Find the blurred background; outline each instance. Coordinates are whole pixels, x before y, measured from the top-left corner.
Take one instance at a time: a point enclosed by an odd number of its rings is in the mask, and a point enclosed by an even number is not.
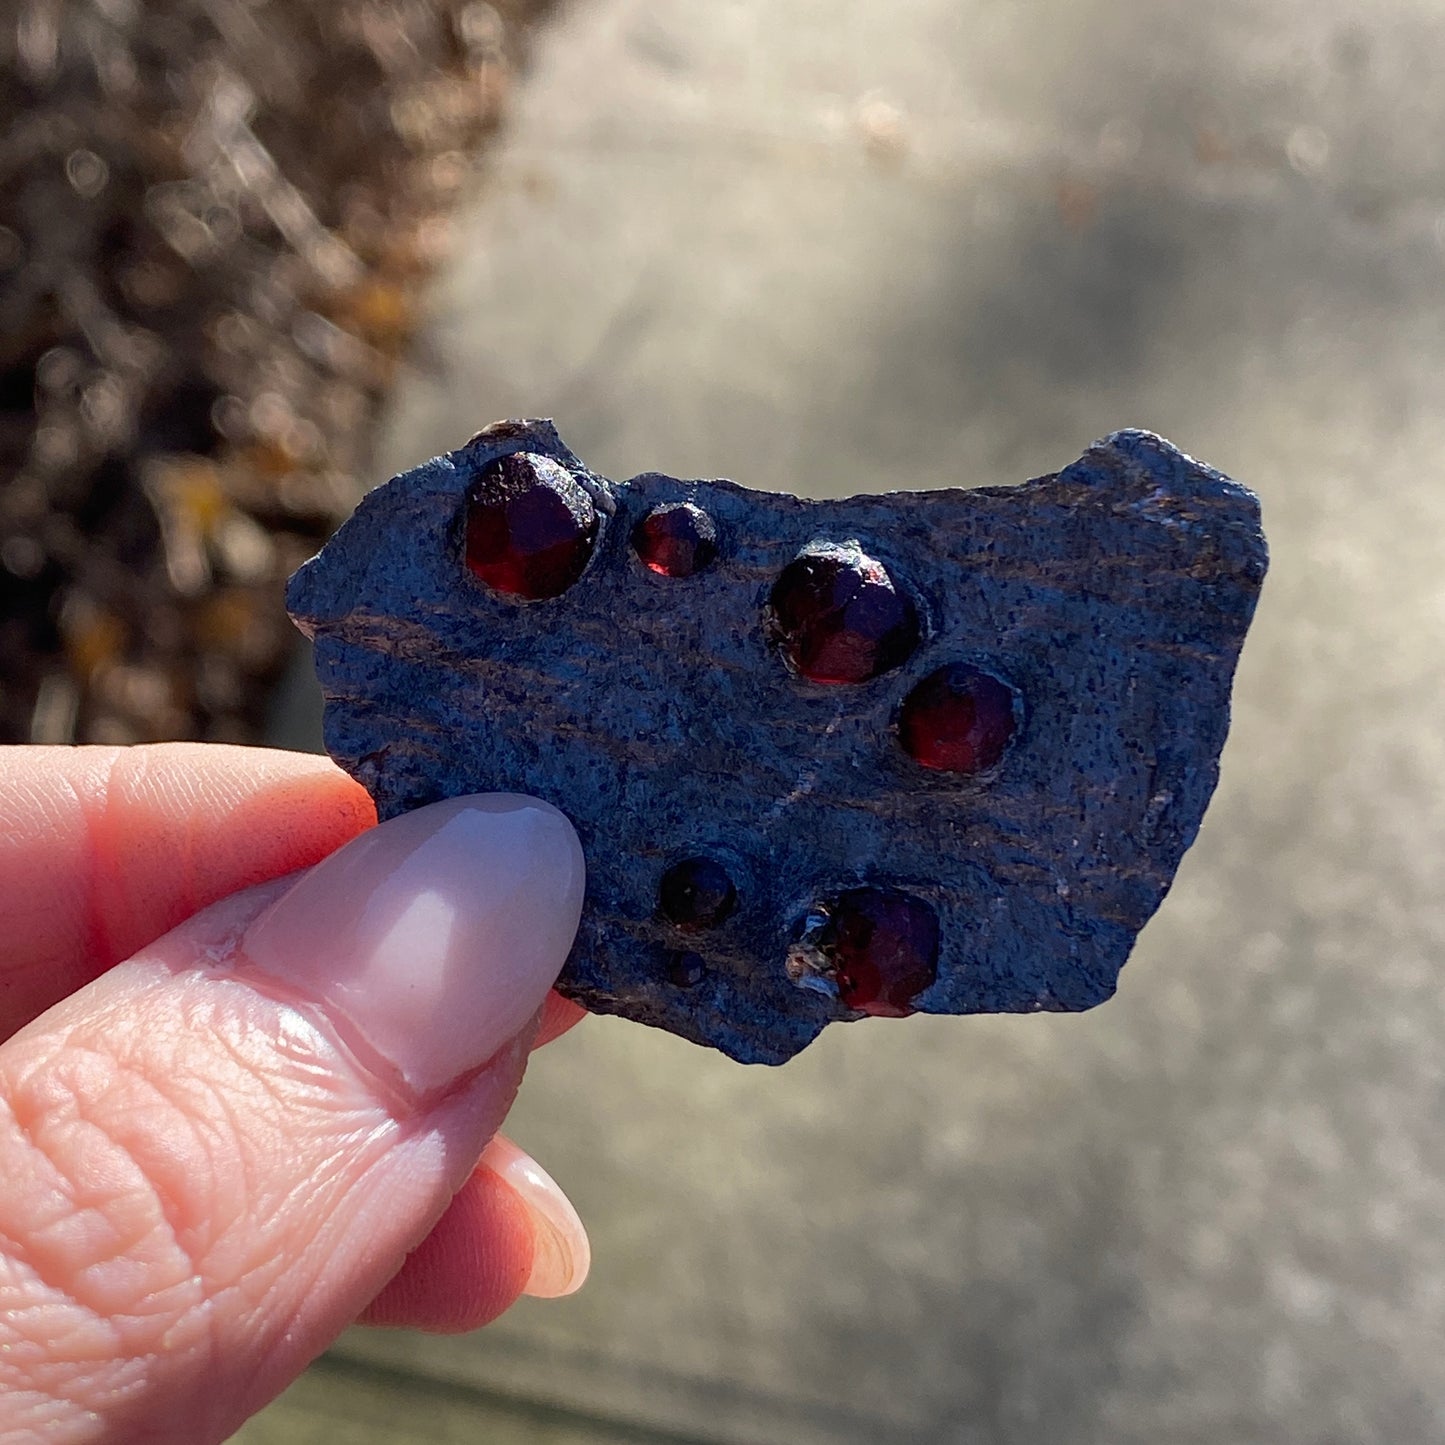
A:
[[[833,1030],[783,1070],[743,1067],[652,1030],[596,1018],[537,1056],[511,1124],[589,1220],[596,1263],[579,1296],[522,1305],[470,1339],[354,1332],[238,1438],[250,1445],[321,1441],[609,1442],[1397,1445],[1445,1440],[1445,814],[1445,382],[1445,15],[1435,0],[831,0],[574,0],[558,6],[418,0],[18,0],[0,36],[0,728],[10,742],[212,737],[319,747],[319,702],[280,606],[280,583],[369,485],[507,415],[553,415],[570,446],[612,477],[654,468],[812,494],[1010,482],[1058,468],[1116,426],[1150,426],[1259,491],[1275,560],[1240,672],[1222,784],[1197,845],[1106,1008],[1080,1017],[886,1021]]]

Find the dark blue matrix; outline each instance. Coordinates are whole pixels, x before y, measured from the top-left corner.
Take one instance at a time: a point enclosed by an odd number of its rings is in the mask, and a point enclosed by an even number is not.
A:
[[[886,494],[823,503],[650,473],[618,484],[589,472],[545,421],[497,423],[460,449],[381,485],[289,584],[288,608],[315,645],[330,753],[374,794],[382,818],[452,795],[505,789],[552,800],[575,821],[589,864],[588,896],[578,939],[558,987],[590,1008],[654,1024],[748,1062],[782,1063],[831,1022],[877,1012],[975,1013],[1086,1009],[1110,997],[1136,935],[1160,904],[1215,788],[1235,665],[1267,565],[1256,498],[1147,432],[1116,432],[1062,472],[1015,487]],[[468,497],[514,452],[555,460],[590,497],[597,519],[585,571],[559,595],[527,601],[482,582],[466,565]],[[879,606],[917,617],[917,630],[890,633],[876,677],[820,682],[794,671],[769,598],[782,571],[805,551],[860,587],[847,625],[866,631]],[[899,741],[899,708],[917,682],[953,662],[983,669],[1014,689],[1015,727],[1001,761],[975,776],[921,766]],[[716,525],[716,549],[692,575],[661,575],[639,559],[631,537],[653,508],[686,501]],[[890,965],[887,938],[829,921],[828,901],[864,897],[878,905],[868,917],[910,919],[909,960]],[[878,990],[874,962],[918,988],[918,951],[937,947],[936,977],[903,1006],[851,1007]],[[851,961],[834,973],[825,941],[846,934]]]

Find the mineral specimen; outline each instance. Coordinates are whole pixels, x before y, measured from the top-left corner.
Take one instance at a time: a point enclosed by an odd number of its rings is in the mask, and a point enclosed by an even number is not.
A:
[[[1086,1009],[1110,997],[1136,935],[1159,905],[1212,795],[1227,730],[1231,679],[1267,564],[1256,499],[1248,491],[1144,431],[1116,432],[1063,471],[1022,485],[812,501],[650,473],[616,484],[587,470],[547,422],[504,422],[375,490],[289,586],[290,612],[315,642],[331,754],[372,791],[382,818],[454,794],[504,789],[542,795],[573,817],[589,860],[588,896],[578,939],[558,987],[590,1008],[654,1024],[748,1062],[782,1063],[833,1021],[883,1015]]]

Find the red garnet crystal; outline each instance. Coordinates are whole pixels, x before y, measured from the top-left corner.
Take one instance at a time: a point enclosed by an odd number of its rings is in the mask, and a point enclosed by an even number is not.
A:
[[[593,500],[566,468],[547,456],[514,452],[487,464],[467,493],[465,558],[468,568],[491,588],[528,600],[556,597],[577,581],[588,563],[599,527]]]
[[[689,577],[707,567],[717,556],[717,530],[712,518],[698,506],[686,501],[658,505],[638,523],[632,534],[632,544],[641,561],[653,572],[670,577]]]
[[[674,864],[664,874],[659,885],[659,904],[662,915],[683,931],[698,931],[714,927],[726,919],[736,908],[737,896],[733,882],[722,865],[707,857],[692,857]]]
[[[830,684],[862,683],[904,662],[920,640],[917,611],[880,562],[864,554],[856,542],[841,544],[818,542],[810,545],[782,570],[770,594],[770,629],[783,655],[798,673],[814,682]]]
[[[935,913],[928,904],[905,893],[876,887],[848,890],[817,906],[808,916],[801,936],[790,951],[785,965],[789,975],[798,985],[836,996],[845,1007],[877,1016],[902,1017],[914,1012],[913,1001],[936,980],[940,933]]]
[[[904,701],[899,718],[899,739],[909,755],[926,768],[969,774],[984,772],[999,763],[1017,727],[1014,689],[992,674],[967,664],[955,663],[934,671],[915,686]]]

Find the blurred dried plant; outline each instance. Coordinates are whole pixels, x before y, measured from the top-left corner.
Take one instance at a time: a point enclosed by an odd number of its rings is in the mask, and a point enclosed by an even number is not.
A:
[[[496,124],[535,0],[18,0],[18,16],[0,22],[0,740],[125,742],[150,738],[255,739],[292,635],[279,599],[284,578],[353,504],[365,475],[370,421],[412,334],[419,286],[447,249],[447,220],[481,139]]]

